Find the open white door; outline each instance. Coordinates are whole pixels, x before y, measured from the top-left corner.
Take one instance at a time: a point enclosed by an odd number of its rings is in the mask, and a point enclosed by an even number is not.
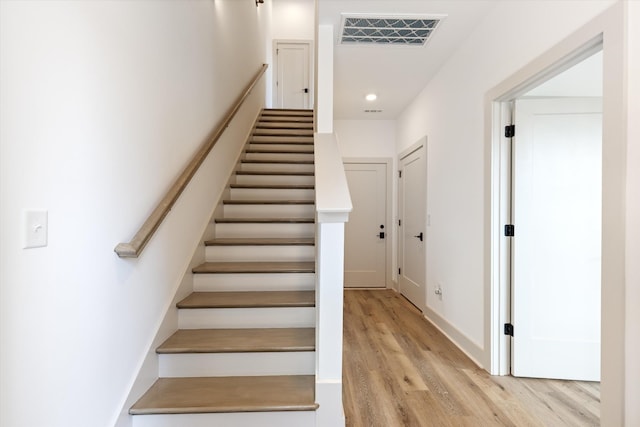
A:
[[[288,109],[306,109],[310,108],[310,43],[306,42],[276,42],[275,51],[276,49],[276,99],[275,108]]]
[[[514,328],[512,343],[512,374],[518,376],[598,381],[600,377],[600,324],[601,260],[602,104],[600,98],[518,99],[515,109],[515,138],[513,147],[513,219],[515,227],[512,249],[512,321]]]
[[[386,215],[387,192],[386,185],[386,164],[371,164],[345,163],[345,170],[352,202],[353,209],[349,216],[349,220],[345,225],[345,264],[344,287],[386,287],[386,246],[387,242]]]
[[[398,275],[400,292],[419,309],[423,311],[426,304],[425,293],[426,261],[425,251],[426,245],[425,225],[426,193],[426,149],[423,144],[419,149],[400,159],[399,198],[399,250],[398,254],[399,276]]]

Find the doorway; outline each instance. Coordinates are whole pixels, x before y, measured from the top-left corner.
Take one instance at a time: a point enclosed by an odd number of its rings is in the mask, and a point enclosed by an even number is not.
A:
[[[345,245],[344,286],[354,288],[386,288],[390,258],[389,232],[390,220],[390,195],[389,180],[390,160],[356,159],[347,159],[344,163],[345,172],[349,187],[353,208],[348,221],[345,225]]]
[[[425,228],[426,222],[426,147],[427,141],[426,136],[415,145],[399,155],[398,200],[398,247],[398,283],[400,293],[424,313],[426,305],[426,241],[427,237]]]
[[[517,376],[600,381],[600,343],[602,216],[602,43],[594,43],[577,53],[570,65],[542,84],[530,85],[500,104],[505,133],[501,143],[501,215],[503,227],[501,241],[500,274],[504,282],[504,295],[500,297],[506,337],[503,341],[501,373]]]
[[[283,109],[309,109],[313,103],[313,99],[311,81],[311,73],[312,43],[309,41],[281,41],[275,40],[274,45],[275,58],[274,61],[275,66],[274,91],[274,108]]]

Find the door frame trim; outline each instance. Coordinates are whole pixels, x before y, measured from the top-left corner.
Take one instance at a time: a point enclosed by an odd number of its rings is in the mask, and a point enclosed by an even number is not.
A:
[[[391,226],[392,222],[392,212],[393,188],[392,184],[393,168],[393,159],[385,157],[342,157],[343,164],[384,164],[386,167],[386,173],[385,180],[387,188],[387,193],[385,205],[385,215],[386,231],[390,237],[385,240],[385,289],[393,288],[392,271],[393,262],[392,255],[393,257],[392,249],[393,245],[389,243],[396,238],[395,233],[395,227]]]
[[[580,51],[601,41],[603,45],[603,139],[602,283],[606,283],[602,290],[601,357],[601,421],[603,425],[624,425],[625,403],[629,404],[625,391],[625,239],[627,143],[626,110],[627,83],[626,74],[626,5],[618,2],[500,83],[485,94],[485,255],[485,323],[483,365],[494,375],[503,374],[500,349],[504,344],[500,322],[500,303],[504,290],[501,286],[500,257],[501,224],[500,219],[501,126],[505,123],[501,111],[503,103],[534,83],[548,78],[575,59]]]
[[[272,105],[278,108],[278,89],[277,85],[278,79],[278,56],[277,54],[278,44],[302,44],[307,45],[309,50],[308,75],[309,96],[308,103],[308,108],[312,109],[315,101],[314,86],[315,76],[314,61],[315,57],[314,48],[314,43],[312,40],[302,39],[272,39],[272,60],[273,66],[272,79]]]
[[[500,325],[511,322],[511,296],[512,272],[510,263],[511,241],[500,232],[503,225],[511,223],[512,183],[511,144],[502,131],[505,126],[512,124],[513,110],[513,102],[523,94],[570,68],[603,48],[602,36],[596,36],[566,55],[524,81],[506,90],[492,100],[492,170],[491,187],[492,195],[491,208],[492,236],[491,247],[492,293],[490,310],[491,322],[495,326],[491,328],[491,366],[490,373],[500,375],[509,375],[511,359],[511,340],[509,336],[500,333]]]

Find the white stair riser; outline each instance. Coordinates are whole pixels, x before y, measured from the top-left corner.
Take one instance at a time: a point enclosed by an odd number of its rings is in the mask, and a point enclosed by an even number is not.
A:
[[[312,189],[267,189],[245,188],[231,188],[230,193],[230,198],[233,200],[314,200],[315,196],[315,191]]]
[[[217,223],[215,229],[216,237],[220,238],[241,237],[269,238],[288,237],[314,237],[315,233],[315,224],[311,223],[285,223],[287,224],[271,223],[264,224],[258,223]]]
[[[291,172],[314,172],[314,164],[303,164],[295,163],[297,164],[287,163],[241,163],[240,168],[241,171],[271,171],[276,172],[280,171]]]
[[[261,119],[258,123],[257,128],[285,128],[308,129],[313,130],[313,122],[301,122],[297,121],[293,122],[280,118],[271,118],[267,119]]]
[[[246,159],[253,160],[258,160],[262,161],[267,160],[292,161],[314,161],[314,154],[296,153],[291,154],[289,153],[246,153]]]
[[[315,260],[315,247],[306,245],[295,245],[287,246],[283,245],[265,246],[261,245],[251,246],[230,246],[227,245],[223,246],[207,246],[205,253],[206,261],[212,262],[221,261],[263,261],[267,262],[288,261],[311,261]]]
[[[281,411],[279,412],[256,412],[234,413],[188,414],[137,415],[132,417],[133,421],[132,427],[212,427],[216,426],[229,427],[246,427],[250,426],[271,427],[316,427],[316,411]]]
[[[256,129],[253,135],[256,136],[313,136],[313,130],[311,129]]]
[[[242,273],[236,274],[194,274],[194,291],[199,292],[254,291],[281,291],[304,290],[315,290],[315,273],[273,273],[265,275]]]
[[[313,151],[314,147],[310,144],[300,144],[272,143],[268,144],[250,143],[249,148],[250,150],[277,151],[301,151],[305,152],[309,151]]]
[[[279,205],[262,205],[258,204],[242,205],[232,205],[228,204],[224,205],[223,212],[224,217],[235,218],[312,218],[315,214],[315,206],[307,204]]]
[[[290,143],[294,144],[299,143],[313,143],[314,141],[312,136],[302,137],[297,137],[267,136],[253,136],[249,142],[272,143],[278,143],[285,144]]]
[[[274,308],[233,308],[211,309],[180,309],[178,315],[178,329],[205,329],[209,328],[228,329],[253,328],[281,328],[304,327],[315,327],[315,307],[278,307]]]
[[[251,352],[237,353],[159,354],[159,377],[200,377],[223,376],[256,376],[279,375],[315,375],[315,352],[310,351],[302,352]]]
[[[263,185],[273,184],[310,185],[315,185],[315,176],[297,175],[236,175],[236,183],[241,184],[265,184]]]

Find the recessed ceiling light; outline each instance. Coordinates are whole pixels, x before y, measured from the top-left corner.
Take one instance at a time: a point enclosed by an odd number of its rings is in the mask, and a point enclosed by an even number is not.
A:
[[[373,93],[369,93],[371,94],[366,95],[365,99],[368,101],[375,101],[377,99],[377,95]]]

